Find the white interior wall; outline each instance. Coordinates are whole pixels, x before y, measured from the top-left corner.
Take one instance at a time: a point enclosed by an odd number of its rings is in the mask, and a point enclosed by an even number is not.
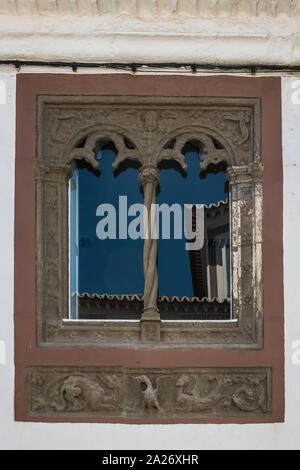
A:
[[[283,153],[284,175],[284,259],[285,293],[286,411],[286,422],[281,424],[225,425],[147,425],[26,423],[14,421],[13,403],[14,399],[13,332],[13,241],[14,219],[14,169],[15,147],[15,73],[2,73],[0,77],[0,197],[2,212],[2,218],[0,238],[0,293],[1,303],[0,326],[0,340],[6,344],[6,364],[0,364],[0,449],[177,449],[300,449],[299,425],[300,419],[300,364],[298,351],[300,336],[300,323],[298,319],[298,285],[300,277],[300,212],[300,160],[299,156],[300,142],[300,102],[295,87],[295,78],[284,78],[282,84],[283,108]],[[3,97],[3,83],[5,87],[5,101]]]

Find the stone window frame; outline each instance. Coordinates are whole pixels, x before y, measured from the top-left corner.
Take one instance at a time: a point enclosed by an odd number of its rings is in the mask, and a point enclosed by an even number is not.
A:
[[[282,241],[283,219],[282,195],[283,191],[281,132],[281,81],[279,77],[193,76],[145,76],[125,74],[28,74],[17,75],[16,124],[15,236],[15,290],[14,307],[15,329],[15,419],[19,421],[40,422],[70,422],[146,424],[201,423],[275,423],[284,421],[284,314],[283,291],[283,245]],[[150,344],[137,347],[127,336],[127,342],[120,348],[108,343],[106,347],[101,347],[102,338],[100,333],[98,343],[79,345],[65,330],[66,348],[61,340],[57,347],[38,342],[36,292],[37,287],[36,240],[35,210],[38,204],[35,185],[35,160],[37,156],[37,99],[38,95],[105,96],[149,96],[189,97],[256,98],[261,99],[261,151],[264,164],[263,203],[264,323],[264,344],[262,349],[242,350],[228,346],[214,349],[209,347],[165,347]]]
[[[263,348],[262,188],[263,166],[261,159],[261,113],[260,98],[158,97],[116,96],[67,96],[39,95],[37,99],[37,150],[35,162],[36,194],[36,291],[37,337],[38,345],[42,347],[78,347],[156,349],[258,349]],[[113,141],[118,151],[115,167],[128,157],[141,163],[139,178],[144,190],[146,205],[155,202],[155,189],[159,179],[157,164],[163,159],[173,158],[184,167],[184,157],[180,151],[186,141],[196,139],[202,142],[205,150],[202,168],[206,168],[210,163],[225,162],[231,191],[232,265],[232,300],[233,316],[238,320],[225,322],[161,321],[153,303],[157,291],[157,270],[145,271],[146,283],[156,286],[148,291],[148,303],[142,315],[141,322],[77,321],[66,320],[68,309],[68,275],[67,243],[68,225],[67,184],[72,173],[70,164],[73,159],[84,158],[93,166],[97,165],[93,149],[100,138],[108,138]],[[129,138],[134,144],[134,149],[128,149],[124,143],[124,138]],[[166,149],[166,144],[175,138],[176,142],[173,150]],[[86,137],[84,148],[78,148],[76,144]],[[156,251],[155,241],[149,240],[144,243],[150,243],[152,250]],[[214,141],[221,143],[221,148],[215,146]]]

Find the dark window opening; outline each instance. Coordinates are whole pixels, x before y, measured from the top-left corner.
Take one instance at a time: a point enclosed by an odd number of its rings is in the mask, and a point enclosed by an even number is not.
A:
[[[160,314],[162,319],[169,320],[222,320],[230,319],[231,275],[230,268],[230,231],[229,196],[225,164],[210,165],[206,170],[199,170],[202,159],[203,146],[197,142],[189,142],[184,146],[185,160],[188,166],[185,172],[175,161],[168,161],[160,163],[160,193],[157,199],[158,204],[167,203],[171,208],[173,204],[180,204],[184,214],[184,205],[192,206],[192,232],[196,233],[196,205],[204,205],[204,223],[203,246],[199,249],[186,250],[186,238],[176,240],[175,236],[169,240],[165,240],[160,236],[158,242],[158,260],[159,298],[172,301],[168,308],[160,307]],[[175,215],[173,210],[169,215],[174,224]],[[161,228],[161,219],[158,227]]]
[[[117,155],[111,145],[107,143],[106,148],[97,151],[97,159],[100,163],[100,170],[94,170],[83,160],[73,162],[74,172],[70,182],[70,271],[69,275],[70,289],[70,319],[140,319],[140,312],[130,303],[122,304],[117,300],[123,296],[142,296],[144,287],[143,272],[143,240],[133,240],[123,237],[120,229],[122,204],[130,205],[143,202],[137,177],[137,172],[130,163],[126,162],[122,165],[124,171],[115,172],[111,166]],[[108,216],[108,212],[114,217],[110,223],[103,227],[113,238],[100,239],[97,235],[97,224]],[[107,212],[103,206],[103,216],[97,216],[97,208],[103,204],[111,205]],[[121,203],[118,196],[122,196]]]

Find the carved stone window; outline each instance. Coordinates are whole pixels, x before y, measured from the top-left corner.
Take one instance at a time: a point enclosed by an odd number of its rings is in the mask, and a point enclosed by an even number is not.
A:
[[[255,98],[191,98],[68,96],[52,96],[40,95],[38,99],[38,141],[35,165],[37,206],[36,211],[36,230],[37,248],[36,253],[37,275],[36,303],[38,322],[38,342],[40,346],[64,346],[130,347],[141,348],[150,347],[164,349],[257,349],[263,347],[262,221],[262,185],[263,167],[260,157],[260,100]],[[141,321],[82,321],[69,317],[68,244],[68,188],[75,161],[84,161],[96,171],[101,169],[95,151],[100,142],[113,142],[117,155],[113,167],[118,170],[126,161],[137,162],[139,169],[139,180],[143,193],[144,203],[150,214],[151,205],[155,204],[162,162],[174,162],[185,171],[186,165],[183,149],[188,142],[199,142],[203,148],[201,170],[208,170],[211,165],[226,164],[230,193],[229,205],[223,209],[230,212],[231,256],[231,317],[224,321],[163,321],[159,312],[165,308],[162,299],[158,299],[157,240],[149,237],[144,240],[144,272],[145,284],[143,297],[133,299],[141,308]],[[133,300],[124,296],[116,300],[125,308]],[[101,296],[93,300],[93,305],[109,302],[109,298]],[[89,303],[88,297],[80,293],[78,302]],[[197,251],[190,263],[196,263]],[[148,229],[150,234],[151,222],[149,217]],[[215,212],[223,208],[216,207]]]
[[[15,389],[16,419],[23,421],[158,423],[228,423],[279,422],[284,420],[284,350],[282,222],[281,78],[219,76],[201,77],[106,74],[93,75],[19,74],[17,78],[15,214]],[[228,185],[228,193],[219,194],[214,201],[177,199],[184,203],[205,203],[204,224],[207,236],[215,243],[204,250],[191,250],[185,259],[193,276],[194,299],[188,292],[188,300],[173,298],[173,290],[166,293],[162,257],[171,256],[158,239],[139,240],[140,286],[133,290],[134,299],[125,295],[110,298],[105,287],[95,296],[91,295],[98,287],[77,292],[81,311],[90,311],[90,317],[70,316],[69,273],[69,235],[73,217],[69,191],[78,175],[88,171],[102,190],[107,167],[117,174],[129,183],[142,202],[172,203],[167,185],[183,188],[191,170],[193,182],[201,187],[213,170],[222,169],[215,175]],[[218,250],[215,245],[229,233],[230,244]],[[135,318],[119,315],[120,311],[130,312],[133,303],[135,309]],[[143,269],[144,248],[145,252],[145,297]],[[105,319],[98,314],[104,309],[109,313]],[[189,214],[194,224],[194,207]],[[99,203],[111,201],[99,197]],[[175,185],[171,175],[178,177]],[[88,243],[84,233],[82,243]],[[116,307],[115,320],[111,313]]]

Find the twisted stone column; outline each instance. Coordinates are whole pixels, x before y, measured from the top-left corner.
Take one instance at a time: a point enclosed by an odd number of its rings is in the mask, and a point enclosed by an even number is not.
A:
[[[158,342],[160,339],[160,315],[157,307],[158,287],[157,260],[157,238],[152,238],[156,231],[156,218],[155,213],[151,209],[156,202],[156,188],[159,183],[159,171],[155,165],[151,164],[145,164],[141,169],[139,175],[139,180],[143,188],[144,196],[144,205],[146,210],[144,217],[144,227],[145,233],[143,261],[144,265],[144,276],[145,280],[144,289],[144,308],[141,319],[141,336],[142,342]]]

